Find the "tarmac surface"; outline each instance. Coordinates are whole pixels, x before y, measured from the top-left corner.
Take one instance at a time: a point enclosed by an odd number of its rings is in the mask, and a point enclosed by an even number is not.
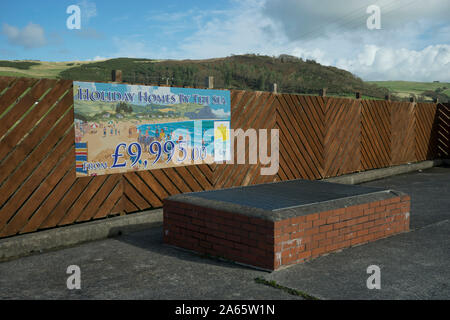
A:
[[[208,299],[300,299],[313,297],[323,299],[450,299],[450,276],[449,272],[450,258],[450,168],[437,167],[421,172],[410,173],[362,184],[367,187],[377,187],[405,192],[411,196],[411,231],[370,243],[320,257],[309,262],[270,273],[225,261],[205,257],[162,244],[162,227],[92,242],[60,250],[34,255],[0,263],[0,299]],[[68,278],[67,269],[69,265],[78,265],[81,271],[81,290],[68,290],[66,283]],[[378,265],[381,271],[381,289],[368,289],[366,283],[369,276],[366,269],[372,265]]]

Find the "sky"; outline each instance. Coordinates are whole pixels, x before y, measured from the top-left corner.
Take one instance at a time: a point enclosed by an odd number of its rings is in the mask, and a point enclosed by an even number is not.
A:
[[[450,0],[230,0],[226,1],[136,0],[123,1],[109,0],[47,0],[43,1],[27,0],[3,1],[0,5],[0,60],[85,61],[124,57],[159,59],[203,59],[250,53],[273,56],[284,54],[315,60],[321,64],[345,69],[365,80],[450,81]],[[70,16],[66,11],[71,4],[80,7],[81,24],[80,29],[68,29],[66,22]],[[367,20],[372,23],[374,11],[367,11],[370,5],[379,7],[379,28],[369,29]]]

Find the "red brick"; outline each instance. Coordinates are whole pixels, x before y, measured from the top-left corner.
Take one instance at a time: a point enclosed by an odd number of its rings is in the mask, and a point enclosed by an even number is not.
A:
[[[356,219],[351,219],[353,220],[349,220],[347,223],[348,228],[349,227],[354,225],[358,223],[358,220]]]
[[[363,229],[359,231],[358,230],[357,235],[358,237],[361,236],[367,235],[369,231],[368,229]]]
[[[333,229],[336,230],[338,230],[346,227],[347,226],[347,222],[339,222],[341,223],[337,223],[333,225]]]
[[[319,248],[313,249],[311,254],[313,255],[311,256],[317,256],[322,254],[326,252],[326,247],[321,247]]]
[[[356,220],[358,224],[366,222],[370,219],[369,218],[368,216],[365,216],[361,217]]]
[[[216,223],[210,222],[206,221],[208,222],[205,222],[205,227],[210,228],[208,229],[220,230],[220,225]]]
[[[390,204],[386,206],[386,210],[391,211],[393,210],[401,207],[401,204],[399,203],[393,203],[395,204]]]
[[[292,224],[296,225],[302,223],[304,223],[306,221],[306,217],[304,216],[300,216],[296,217],[290,218],[290,224]]]
[[[355,238],[351,240],[350,245],[353,246],[361,243],[364,242],[363,238]]]
[[[233,216],[233,220],[239,221],[242,222],[250,222],[250,218],[241,214],[234,214]]]
[[[278,228],[274,229],[274,235],[277,236],[278,236],[284,233],[283,230],[283,228]]]
[[[256,232],[256,230],[257,230],[255,225],[248,223],[243,223],[241,226],[242,229],[249,231]]]
[[[313,235],[313,239],[314,241],[317,240],[321,240],[326,238],[326,233],[321,233]]]
[[[369,208],[374,208],[380,206],[381,202],[380,201],[377,201],[373,202],[369,204]]]
[[[241,237],[238,236],[233,234],[228,233],[226,236],[226,239],[236,242],[240,242],[241,238]]]
[[[280,228],[290,225],[290,219],[283,219],[285,220],[276,221],[275,224],[275,228]]]
[[[327,211],[319,213],[319,218],[321,219],[325,219],[325,220],[332,215],[332,211]]]
[[[312,221],[308,221],[310,222],[307,222],[299,224],[299,230],[304,230],[312,228]]]
[[[303,237],[305,235],[305,231],[299,231],[291,233],[290,238],[291,239],[297,239]]]
[[[306,230],[305,235],[308,235],[306,236],[317,234],[319,232],[319,228],[312,228],[314,229],[310,229]]]
[[[295,232],[299,230],[299,226],[297,225],[289,225],[284,227],[283,228],[283,232],[286,233],[291,233]]]
[[[333,230],[333,226],[331,225],[324,225],[319,227],[319,231],[320,233],[325,232],[327,232]]]
[[[319,214],[317,213],[313,213],[315,214],[310,214],[306,216],[306,220],[307,222],[312,221],[319,219]]]
[[[297,242],[296,241],[292,241],[290,242],[286,242],[282,243],[282,250],[289,249],[297,246]]]
[[[319,247],[325,246],[325,247],[333,243],[332,239],[333,241],[333,239],[328,238],[326,239],[319,240]]]
[[[339,248],[339,244],[330,244],[332,245],[328,245],[326,248],[327,253],[328,252],[332,252],[337,250]]]
[[[300,253],[297,255],[297,259],[302,259],[309,258],[311,255],[311,251],[306,251],[302,253]]]
[[[333,230],[335,231],[331,231],[327,233],[327,238],[333,238],[337,236],[338,236],[339,232],[338,230]]]
[[[282,235],[275,237],[274,242],[276,244],[289,240],[290,238],[289,234],[282,234]]]
[[[400,197],[396,197],[391,199],[391,203],[396,203],[401,201],[401,198]]]
[[[356,232],[352,232],[354,233],[349,233],[344,236],[344,240],[348,240],[356,237],[357,236]]]
[[[315,227],[320,226],[326,224],[326,220],[324,219],[318,219],[320,220],[316,220],[313,222],[313,226]]]
[[[351,212],[346,212],[345,214],[340,217],[340,221],[346,221],[351,219],[352,217],[352,212],[350,211]]]
[[[318,241],[312,241],[310,242],[305,244],[306,250],[309,250],[314,249],[318,247]]]
[[[250,223],[255,225],[262,226],[266,226],[266,221],[262,219],[251,217],[250,219]]]
[[[363,229],[363,225],[362,224],[359,224],[352,226],[351,229],[352,232],[361,230]]]
[[[327,224],[331,224],[339,222],[339,216],[332,216],[333,217],[329,217],[327,220]]]
[[[332,211],[332,216],[336,216],[335,215],[339,216],[345,213],[345,208],[338,208],[340,209],[336,209]]]

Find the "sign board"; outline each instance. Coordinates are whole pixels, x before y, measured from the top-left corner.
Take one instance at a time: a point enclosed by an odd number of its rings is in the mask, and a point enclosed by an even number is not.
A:
[[[102,83],[84,82],[73,82],[74,98],[76,165],[77,176],[87,176],[129,172],[139,170],[146,170],[230,160],[230,92],[226,90],[215,90]]]

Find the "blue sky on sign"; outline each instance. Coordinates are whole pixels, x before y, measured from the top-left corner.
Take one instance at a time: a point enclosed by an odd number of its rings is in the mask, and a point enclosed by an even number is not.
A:
[[[306,59],[313,59],[322,64],[346,69],[367,80],[383,80],[450,81],[450,0],[291,0],[163,1],[47,0],[43,1],[15,0],[2,2],[0,13],[0,60],[29,59],[52,61],[95,60],[119,57],[128,57],[162,59],[199,59],[229,56],[233,54],[255,53],[269,55],[289,54]],[[66,28],[67,7],[74,4],[81,8],[81,30],[70,30]],[[381,16],[381,29],[368,30],[366,22],[370,15],[366,10],[369,5],[379,5]]]
[[[122,98],[125,99],[126,92],[130,100],[122,100],[137,105],[146,105],[150,103],[160,104],[162,105],[184,103],[179,99],[182,94],[187,100],[183,102],[204,105],[208,105],[213,113],[220,119],[230,119],[231,111],[230,92],[226,90],[198,89],[190,88],[164,87],[137,85],[116,84],[106,83],[84,82],[75,81],[74,84],[74,96],[76,101],[80,98],[78,89],[82,89],[83,99],[90,99],[86,96],[86,88],[89,95],[96,92],[104,92],[106,97],[107,92],[118,92],[122,94]],[[145,99],[155,99],[154,95],[162,97],[168,95],[174,97],[175,101],[159,102],[154,100],[146,101]],[[209,97],[206,101],[202,97]]]

